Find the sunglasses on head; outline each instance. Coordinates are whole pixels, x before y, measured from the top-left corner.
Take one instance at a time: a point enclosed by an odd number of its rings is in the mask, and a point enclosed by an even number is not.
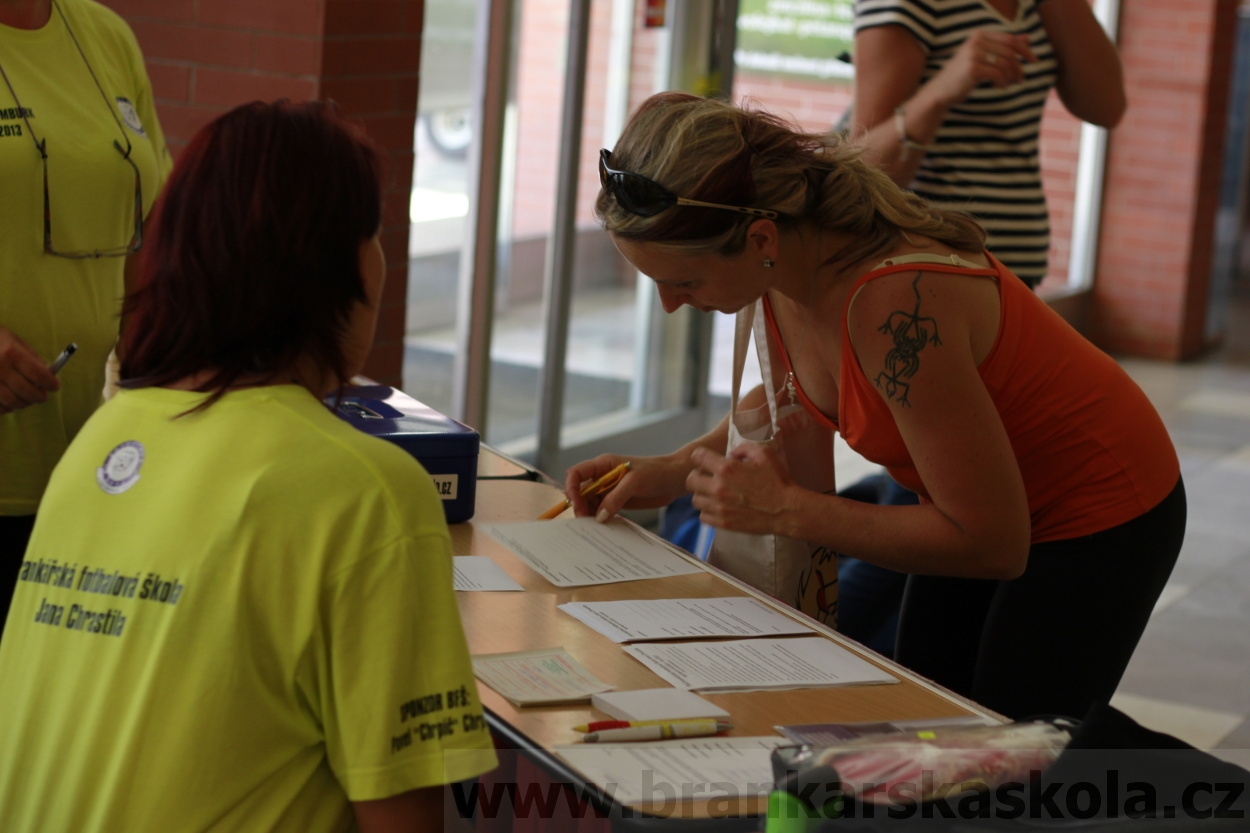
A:
[[[599,160],[599,173],[602,187],[626,211],[637,216],[650,217],[676,205],[692,206],[728,210],[763,218],[776,219],[780,214],[772,210],[707,202],[679,197],[663,186],[639,174],[614,169],[610,166],[611,152],[601,148]]]

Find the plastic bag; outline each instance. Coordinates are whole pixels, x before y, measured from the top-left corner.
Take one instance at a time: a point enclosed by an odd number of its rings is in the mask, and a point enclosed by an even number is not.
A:
[[[992,790],[1003,783],[1031,781],[1056,760],[1069,741],[1075,724],[1063,720],[1048,722],[1016,723],[997,726],[952,727],[863,737],[828,747],[795,746],[778,748],[773,754],[774,776],[779,787],[809,800],[818,807],[834,794],[877,804],[915,804],[970,790]]]

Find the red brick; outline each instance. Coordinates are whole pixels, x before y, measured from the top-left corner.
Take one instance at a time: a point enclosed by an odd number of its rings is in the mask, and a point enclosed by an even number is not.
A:
[[[199,4],[199,23],[290,34],[319,35],[323,32],[324,10],[324,0],[202,0]]]
[[[380,308],[375,333],[375,345],[397,340],[402,341],[405,329],[406,306],[404,299],[406,284],[402,276],[406,274],[407,264],[405,260],[401,268],[387,270],[391,274],[398,273],[399,277],[393,281],[388,278],[384,293],[384,299]],[[388,302],[387,295],[394,295]]]
[[[401,76],[396,79],[397,89],[397,98],[395,110],[403,112],[416,112],[419,90],[419,78],[414,76]]]
[[[409,8],[413,4],[407,0],[326,0],[325,26],[324,31],[327,36],[342,35],[387,34],[405,31]]]
[[[389,266],[406,265],[408,258],[409,231],[410,225],[399,225],[387,230],[382,237],[382,244],[384,255]],[[391,283],[388,279],[387,288],[388,295],[391,289]],[[397,299],[404,296],[396,295]]]
[[[146,58],[184,61],[207,66],[222,66],[245,67],[251,64],[252,37],[249,33],[226,29],[216,29],[199,26],[173,23],[136,21],[132,26]]]
[[[191,71],[190,67],[148,60],[147,65],[147,70],[155,99],[159,102],[163,101],[188,102],[190,95],[190,87]]]
[[[323,71],[327,77],[387,74],[417,74],[419,70],[420,52],[420,38],[412,35],[390,37],[350,38],[326,38]]]
[[[405,4],[405,23],[403,31],[411,33],[420,33],[424,31],[425,11],[425,4],[424,0],[408,0]]]
[[[259,70],[279,73],[301,75],[318,75],[321,68],[321,41],[315,37],[262,34],[253,35],[253,66]]]
[[[402,366],[405,345],[402,338],[386,339],[375,337],[374,345],[362,371],[364,375],[380,384],[398,388],[402,386]]]
[[[184,104],[162,103],[157,107],[162,129],[171,148],[184,146],[198,130],[222,112],[222,107],[204,107]]]
[[[411,151],[407,154],[388,152],[382,149],[383,169],[382,189],[384,194],[389,194],[393,193],[402,195],[406,198],[410,198],[412,189],[414,157]]]
[[[102,0],[103,4],[128,20],[135,17],[139,17],[172,21],[192,21],[194,17],[196,0]]]
[[[382,203],[382,222],[384,227],[390,227],[408,222],[411,195],[392,191],[383,194]]]
[[[390,114],[395,111],[397,100],[397,82],[395,78],[379,77],[377,78],[338,78],[326,79],[322,85],[322,97],[334,100],[341,105],[347,114],[354,117],[376,114]]]
[[[412,148],[415,123],[415,118],[413,113],[395,115],[367,116],[357,119],[363,125],[371,138],[381,147],[388,150],[408,150]]]
[[[318,98],[318,85],[314,79],[289,76],[219,70],[199,69],[196,74],[193,96],[195,103],[203,105],[216,105],[229,108],[257,99],[268,101],[280,98],[288,98],[299,101]]]

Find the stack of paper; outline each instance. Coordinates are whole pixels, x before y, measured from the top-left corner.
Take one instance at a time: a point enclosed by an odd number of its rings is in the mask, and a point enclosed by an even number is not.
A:
[[[618,643],[681,638],[724,637],[758,637],[812,632],[811,628],[770,608],[758,600],[745,596],[738,597],[617,601],[601,602],[573,602],[560,605],[561,609]]]
[[[610,690],[614,687],[601,682],[561,647],[529,651],[472,656],[474,675],[517,706],[589,701],[593,694]]]
[[[453,556],[453,579],[454,589],[458,591],[523,591],[524,588],[513,579],[488,556]]]
[[[687,690],[674,688],[661,688],[623,691],[613,691],[594,694],[591,701],[593,707],[616,719],[630,721],[682,720],[704,718],[730,718],[730,713]]]
[[[896,678],[824,637],[765,639],[626,646],[625,650],[674,686],[699,691],[726,691],[803,688],[861,684],[898,683]]]
[[[554,585],[563,587],[593,585],[665,577],[702,572],[702,566],[679,555],[666,544],[620,517],[603,525],[590,518],[577,518],[565,521],[538,521],[485,525],[485,531],[515,552],[520,558]]]

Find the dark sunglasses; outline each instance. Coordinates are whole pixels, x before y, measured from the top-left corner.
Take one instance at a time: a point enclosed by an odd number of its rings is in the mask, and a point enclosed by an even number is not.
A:
[[[639,174],[614,169],[610,166],[611,152],[601,148],[599,160],[599,172],[602,188],[626,211],[637,216],[650,217],[676,205],[693,206],[728,210],[763,218],[776,219],[780,214],[772,210],[707,202],[679,197],[663,186]]]

